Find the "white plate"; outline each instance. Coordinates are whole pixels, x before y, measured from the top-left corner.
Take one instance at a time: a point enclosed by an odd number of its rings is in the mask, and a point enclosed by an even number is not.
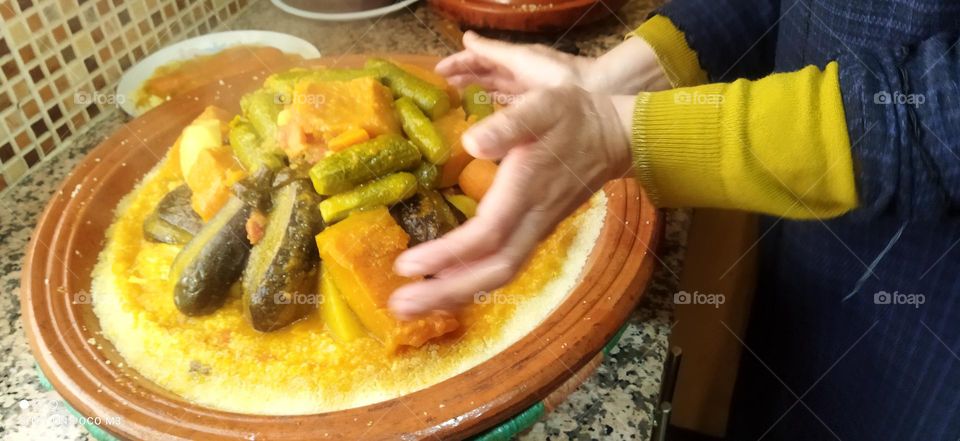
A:
[[[382,16],[402,9],[418,1],[419,0],[403,0],[391,5],[364,11],[340,13],[323,13],[303,10],[291,6],[287,4],[282,0],[271,0],[274,5],[287,13],[310,19],[325,21],[349,21],[367,19]]]
[[[166,47],[150,55],[125,72],[121,78],[117,88],[118,103],[125,112],[136,117],[148,109],[136,109],[136,93],[144,82],[151,77],[157,68],[172,62],[187,60],[197,56],[215,53],[229,47],[240,45],[253,45],[274,47],[288,54],[300,55],[305,58],[315,58],[320,56],[320,51],[312,44],[302,39],[287,34],[265,31],[230,31],[209,34],[182,41]]]

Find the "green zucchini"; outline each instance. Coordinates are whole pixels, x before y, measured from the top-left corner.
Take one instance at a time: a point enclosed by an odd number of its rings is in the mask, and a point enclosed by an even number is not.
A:
[[[275,153],[263,150],[262,140],[252,124],[245,117],[237,115],[230,123],[229,141],[234,154],[249,174],[253,174],[263,167],[275,171],[283,167],[283,160]]]
[[[251,246],[246,238],[245,224],[253,208],[233,196],[226,204],[198,233],[179,253],[172,264],[170,276],[175,281],[174,292],[174,300],[178,309],[186,315],[194,316],[212,313],[224,303],[231,286],[241,275]]]
[[[352,211],[366,209],[377,206],[389,206],[413,196],[416,192],[418,185],[417,179],[414,175],[404,172],[398,172],[361,185],[349,191],[335,195],[319,203],[319,209],[324,220],[328,225],[343,219]]]
[[[469,85],[464,90],[462,97],[462,106],[467,116],[476,116],[478,121],[494,113],[495,110],[491,94],[478,85]]]
[[[404,132],[407,136],[420,150],[423,156],[430,162],[434,164],[443,164],[449,159],[451,152],[449,147],[444,143],[443,139],[431,121],[409,97],[401,97],[394,102]]]
[[[260,89],[242,96],[240,103],[243,114],[250,123],[261,140],[261,148],[265,151],[274,153],[277,149],[276,141],[277,125],[277,117],[282,109],[282,105],[277,96],[272,92],[266,89]]]
[[[413,100],[422,111],[432,119],[435,120],[449,111],[451,106],[449,96],[446,91],[408,72],[391,62],[378,58],[371,58],[366,62],[365,67],[370,70],[376,72],[378,79],[393,91],[395,97],[408,97]]]
[[[273,207],[268,216],[266,229],[261,240],[254,246],[243,274],[243,306],[252,326],[259,331],[268,332],[281,328],[307,315],[318,303],[316,286],[319,257],[314,236],[324,228],[316,207],[319,199],[306,180],[298,180],[278,189],[273,196]]]
[[[397,222],[410,236],[409,246],[436,239],[447,233],[459,224],[452,210],[440,194],[435,191],[421,188],[413,198],[401,204],[394,205],[391,210],[391,214]]]
[[[437,166],[428,162],[421,162],[421,164],[415,168],[412,172],[416,177],[421,186],[428,189],[435,189],[439,183],[440,173]]]
[[[407,140],[397,134],[386,134],[326,157],[315,164],[310,170],[310,176],[317,193],[324,195],[331,195],[352,189],[358,185],[396,171],[412,168],[419,164],[421,154],[417,148]]]

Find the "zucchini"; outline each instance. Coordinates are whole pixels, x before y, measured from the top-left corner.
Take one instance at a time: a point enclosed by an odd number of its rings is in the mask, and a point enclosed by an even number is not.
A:
[[[243,274],[243,304],[245,312],[253,327],[261,332],[269,332],[283,327],[303,317],[316,307],[318,301],[316,288],[319,256],[314,238],[324,227],[316,208],[319,198],[312,190],[308,181],[298,180],[278,189],[273,196],[273,207],[268,216],[267,225],[263,238],[254,246]]]
[[[144,220],[143,231],[145,236],[148,240],[156,242],[181,245],[186,244],[203,227],[203,221],[197,213],[193,211],[191,204],[192,193],[189,187],[185,185],[181,185],[168,193],[162,198],[153,212]]]
[[[440,175],[440,171],[437,166],[428,162],[422,162],[419,166],[412,171],[421,186],[428,189],[435,189],[439,183]]]
[[[430,162],[434,164],[443,164],[449,159],[451,151],[431,121],[409,97],[401,97],[394,102],[404,132],[407,136],[420,150],[423,156]]]
[[[486,117],[494,113],[495,110],[491,94],[478,85],[469,85],[464,91],[462,97],[462,106],[467,116],[476,116],[477,121],[481,120]]]
[[[229,141],[234,154],[249,175],[256,173],[259,169],[264,168],[275,171],[283,167],[283,160],[275,153],[264,151],[261,139],[252,124],[245,117],[237,115],[230,123]]]
[[[407,233],[410,237],[410,246],[436,239],[447,233],[459,224],[453,212],[441,195],[435,191],[421,188],[415,197],[404,203],[395,205],[391,210],[391,214],[397,222]]]
[[[393,172],[411,168],[419,164],[421,154],[419,150],[407,140],[397,134],[386,134],[369,141],[355,145],[345,150],[333,154],[319,161],[311,168],[309,173],[315,189],[320,195],[331,195],[352,189],[358,185]]]
[[[224,207],[217,213],[179,253],[172,264],[170,276],[175,281],[174,292],[174,300],[178,309],[186,315],[194,316],[212,313],[222,305],[226,299],[232,284],[240,277],[250,250],[250,245],[246,238],[245,225],[252,208],[237,198],[231,197]]]
[[[349,213],[355,210],[361,210],[382,205],[389,206],[413,196],[416,192],[418,185],[417,179],[414,175],[404,172],[398,172],[361,185],[354,189],[331,197],[319,203],[319,208],[323,219],[328,225],[346,218]]]
[[[420,78],[404,70],[395,64],[381,58],[370,58],[365,65],[366,69],[376,72],[378,79],[393,91],[395,97],[407,97],[413,100],[424,113],[434,120],[447,113],[450,109],[450,99],[447,92]]]
[[[258,210],[265,211],[269,209],[270,203],[270,195],[272,188],[272,184],[275,178],[275,173],[270,169],[265,167],[261,167],[253,174],[246,177],[233,185],[231,190],[235,196],[254,208]]]
[[[261,149],[271,153],[277,150],[276,140],[277,124],[277,118],[282,108],[282,106],[277,96],[272,92],[266,89],[260,89],[254,92],[250,93],[243,96],[240,101],[242,113],[250,123],[261,140]]]

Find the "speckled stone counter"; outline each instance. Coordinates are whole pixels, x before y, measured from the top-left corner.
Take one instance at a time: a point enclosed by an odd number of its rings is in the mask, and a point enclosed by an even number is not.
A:
[[[676,288],[685,250],[688,213],[670,210],[666,215],[666,228],[658,255],[661,264],[619,344],[591,378],[561,405],[520,437],[524,440],[648,439],[673,317],[671,300]],[[56,393],[44,391],[36,376],[35,364],[22,329],[18,296],[21,263],[30,235],[40,213],[60,182],[88,151],[117,129],[126,119],[118,110],[101,115],[99,122],[26,178],[0,197],[0,349],[3,355],[0,359],[0,440],[84,440],[88,435],[70,416]],[[441,20],[425,7],[414,8],[379,19],[352,23],[322,24],[286,15],[264,1],[255,3],[236,20],[225,25],[229,29],[264,29],[285,32],[312,41],[325,54],[376,52],[426,53],[444,55],[454,52],[453,42],[439,32]],[[650,9],[647,1],[633,1],[614,16],[596,24],[549,38],[574,47],[587,56],[599,54],[621,41],[622,35],[640,23]]]

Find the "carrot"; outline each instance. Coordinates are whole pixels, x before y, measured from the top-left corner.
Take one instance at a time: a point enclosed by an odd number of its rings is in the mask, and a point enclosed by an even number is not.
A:
[[[327,144],[327,147],[332,151],[337,152],[345,149],[353,145],[370,140],[370,137],[366,130],[358,127],[349,129],[332,138]]]
[[[477,201],[481,200],[492,184],[498,167],[496,164],[489,160],[477,159],[473,159],[463,170],[459,177],[459,184],[462,191],[468,196]]]

